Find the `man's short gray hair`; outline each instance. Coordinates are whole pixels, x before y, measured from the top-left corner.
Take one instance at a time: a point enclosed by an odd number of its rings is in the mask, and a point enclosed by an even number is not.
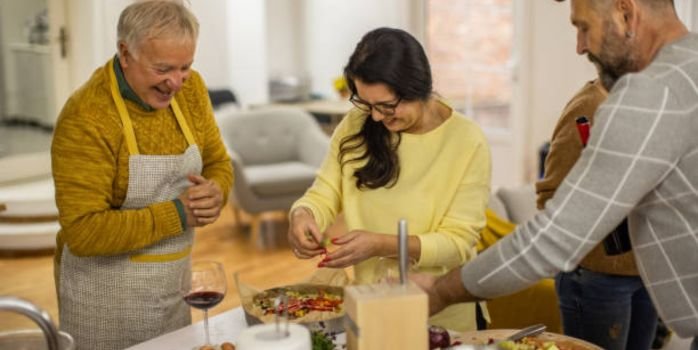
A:
[[[670,5],[673,10],[674,6],[674,0],[639,0],[644,3],[656,9],[660,9]],[[597,9],[603,6],[607,6],[613,3],[609,0],[587,0],[592,2],[592,3]],[[554,0],[558,2],[562,2],[566,0]]]
[[[139,1],[126,7],[121,13],[117,27],[117,49],[120,42],[124,42],[130,51],[137,55],[140,44],[145,40],[155,38],[180,38],[184,41],[190,41],[195,42],[198,37],[199,24],[192,12],[183,5],[181,0],[149,0],[145,1]]]

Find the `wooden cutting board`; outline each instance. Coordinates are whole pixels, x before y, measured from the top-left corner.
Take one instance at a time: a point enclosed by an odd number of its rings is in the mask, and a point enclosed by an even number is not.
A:
[[[487,344],[491,340],[500,340],[504,339],[518,331],[514,329],[491,329],[493,330],[474,331],[457,334],[453,337],[452,341],[460,341],[464,344]],[[554,341],[561,350],[603,350],[602,348],[582,340],[559,334],[547,332],[545,332],[533,338],[542,342],[550,341]]]

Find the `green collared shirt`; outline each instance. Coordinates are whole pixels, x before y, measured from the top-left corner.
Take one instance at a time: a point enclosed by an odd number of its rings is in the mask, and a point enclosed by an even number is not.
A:
[[[114,69],[120,93],[123,98],[127,100],[131,101],[135,103],[148,112],[156,110],[141,100],[129,85],[125,78],[117,55],[115,55],[113,62]]]

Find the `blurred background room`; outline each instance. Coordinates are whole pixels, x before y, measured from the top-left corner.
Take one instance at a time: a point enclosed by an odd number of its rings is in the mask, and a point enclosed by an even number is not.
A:
[[[193,67],[201,73],[210,90],[216,116],[222,126],[230,114],[260,110],[270,106],[299,108],[313,116],[327,135],[351,106],[341,93],[343,68],[363,33],[384,26],[406,29],[423,43],[432,66],[435,90],[465,115],[475,120],[484,130],[492,151],[492,189],[532,184],[539,175],[539,150],[550,137],[563,107],[583,83],[596,77],[596,71],[585,56],[576,55],[576,33],[569,19],[570,3],[540,0],[188,0],[200,23],[200,34]],[[46,309],[57,320],[52,258],[54,239],[58,226],[51,178],[49,149],[56,118],[68,95],[116,53],[116,24],[121,11],[131,0],[0,0],[0,294],[21,296]],[[225,262],[227,270],[255,271],[248,276],[249,283],[263,287],[293,282],[315,270],[315,263],[297,260],[285,245],[284,209],[289,209],[287,201],[263,210],[240,210],[234,199],[217,223],[199,230],[193,256]],[[678,14],[692,31],[698,31],[698,1],[675,0]],[[212,314],[240,305],[230,277],[229,295]],[[0,313],[0,330],[24,323]],[[220,126],[225,140],[228,130]]]

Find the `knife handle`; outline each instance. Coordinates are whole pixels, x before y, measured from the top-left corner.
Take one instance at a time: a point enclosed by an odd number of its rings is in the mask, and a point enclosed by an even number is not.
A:
[[[400,219],[398,223],[398,257],[399,261],[400,283],[402,285],[406,285],[407,281],[408,251],[408,244],[407,221],[404,219]]]

